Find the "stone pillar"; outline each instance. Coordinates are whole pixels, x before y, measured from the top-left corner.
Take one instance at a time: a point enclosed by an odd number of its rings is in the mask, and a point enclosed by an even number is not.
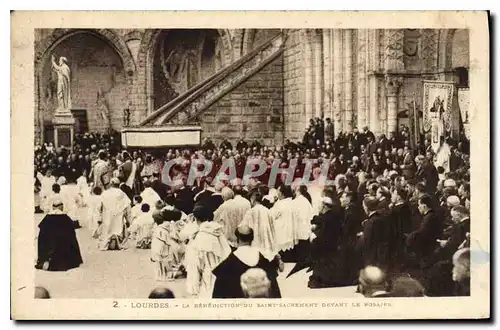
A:
[[[305,123],[307,128],[309,121],[313,116],[313,96],[312,63],[312,53],[310,35],[310,33],[306,28],[303,32],[302,38],[304,45],[304,56],[303,54],[304,71],[305,105],[305,117],[306,121]]]
[[[336,28],[333,32],[333,62],[334,66],[333,83],[333,92],[334,124],[335,134],[342,129],[342,118],[341,114],[342,112],[341,105],[343,76],[342,69],[342,30]]]
[[[385,86],[387,90],[387,129],[388,133],[397,131],[397,126],[398,104],[398,95],[399,89],[403,82],[402,77],[393,76],[387,75],[385,78]]]
[[[315,98],[315,105],[314,103],[315,111],[315,117],[323,118],[323,95],[324,91],[323,78],[323,47],[322,30],[318,29],[313,31],[314,53],[314,66],[315,82],[314,86],[315,90],[314,92]]]
[[[364,126],[366,126],[366,120],[367,122],[366,113],[367,106],[366,97],[366,83],[367,79],[366,72],[366,60],[367,38],[368,29],[359,29],[358,32],[358,36],[357,67],[358,71],[357,88],[357,126],[360,130]]]
[[[323,29],[323,61],[324,93],[324,116],[327,118],[333,118],[332,107],[332,72],[331,59],[332,61],[331,52],[331,35],[332,29]]]
[[[379,97],[378,84],[378,79],[376,74],[379,70],[380,56],[379,51],[380,41],[379,30],[375,29],[369,31],[370,35],[370,46],[368,54],[371,56],[370,62],[371,66],[370,65],[369,90],[370,99],[369,102],[369,127],[377,136],[380,131],[379,123],[378,102]]]
[[[344,73],[344,108],[345,114],[344,131],[348,132],[352,131],[353,127],[353,106],[352,101],[353,93],[353,73],[352,69],[353,59],[352,53],[353,35],[353,30],[345,30],[344,33],[345,40],[344,41],[345,62]]]

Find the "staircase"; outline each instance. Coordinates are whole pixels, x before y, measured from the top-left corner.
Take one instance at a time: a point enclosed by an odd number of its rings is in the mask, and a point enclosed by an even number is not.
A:
[[[232,63],[220,70],[210,77],[191,88],[183,94],[177,97],[152,113],[139,124],[139,127],[178,126],[188,125],[196,122],[199,115],[213,104],[232,91],[253,76],[283,53],[286,36],[282,32],[268,41]]]

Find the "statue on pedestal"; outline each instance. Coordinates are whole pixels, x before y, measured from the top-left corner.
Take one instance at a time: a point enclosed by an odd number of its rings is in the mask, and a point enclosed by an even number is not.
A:
[[[56,63],[54,54],[52,57],[52,67],[53,71],[57,73],[57,91],[58,107],[55,112],[69,112],[72,106],[71,103],[71,90],[70,69],[67,63],[67,58],[63,57],[59,57],[59,64]]]

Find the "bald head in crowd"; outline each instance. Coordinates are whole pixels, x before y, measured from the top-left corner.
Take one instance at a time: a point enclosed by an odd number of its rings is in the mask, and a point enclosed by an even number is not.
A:
[[[451,210],[451,216],[454,222],[458,222],[457,223],[469,218],[469,212],[466,207],[465,207],[461,205],[456,205],[458,206],[454,206]]]
[[[45,288],[38,286],[36,288],[35,286],[34,297],[36,299],[49,299],[51,298],[49,293]]]
[[[378,291],[385,291],[387,284],[387,279],[386,275],[379,267],[373,266],[368,266],[360,271],[359,279],[360,285],[360,291],[365,297],[369,297],[374,293]]]
[[[174,293],[169,289],[164,287],[158,287],[151,291],[151,292],[148,297],[150,299],[174,299],[175,297]]]

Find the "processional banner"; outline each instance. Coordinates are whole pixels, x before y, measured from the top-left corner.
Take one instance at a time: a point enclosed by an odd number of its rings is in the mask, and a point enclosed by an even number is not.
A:
[[[430,133],[431,137],[431,144],[434,152],[437,152],[441,144],[441,137],[451,133],[452,125],[452,102],[454,90],[454,82],[432,81],[424,81],[423,106],[423,127],[425,134]]]

